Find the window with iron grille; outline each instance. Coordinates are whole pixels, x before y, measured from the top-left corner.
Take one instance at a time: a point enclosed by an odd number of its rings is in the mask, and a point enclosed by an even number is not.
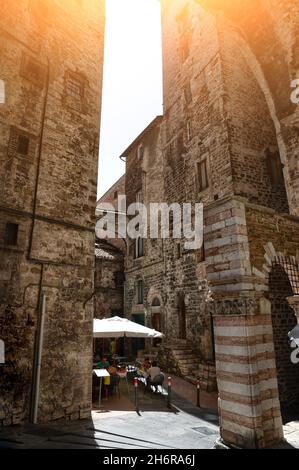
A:
[[[4,238],[5,245],[12,246],[17,246],[18,240],[18,235],[19,225],[17,224],[12,223],[8,223],[6,224],[5,233],[5,240]]]
[[[85,86],[85,81],[83,77],[76,73],[68,72],[65,78],[65,102],[68,107],[73,109],[81,113],[84,109]]]
[[[35,156],[36,144],[36,137],[27,133],[20,129],[16,128],[12,126],[10,130],[10,135],[8,145],[8,157],[28,157],[28,161],[33,160]]]

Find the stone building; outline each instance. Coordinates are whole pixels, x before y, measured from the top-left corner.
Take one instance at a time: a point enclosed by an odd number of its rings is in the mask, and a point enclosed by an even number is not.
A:
[[[281,411],[285,416],[298,408],[299,392],[299,369],[290,360],[291,350],[287,335],[296,323],[296,295],[299,291],[298,272],[299,227],[298,210],[298,108],[291,100],[291,84],[298,74],[298,1],[236,1],[204,0],[179,2],[164,0],[162,6],[164,85],[164,115],[162,135],[165,197],[167,202],[201,201],[204,205],[205,232],[203,249],[199,252],[183,253],[179,262],[172,256],[173,246],[169,243],[167,259],[165,291],[168,299],[167,318],[173,330],[170,334],[193,342],[205,362],[212,359],[215,352],[222,438],[228,443],[245,447],[264,447],[282,439]]]
[[[216,370],[222,439],[229,444],[244,447],[264,447],[282,440],[282,420],[294,419],[299,400],[299,368],[291,360],[291,349],[287,334],[297,323],[299,286],[298,255],[299,251],[298,160],[298,107],[291,101],[292,81],[298,77],[298,1],[185,0],[162,0],[163,63],[164,77],[164,116],[154,120],[123,154],[127,161],[126,178],[127,206],[136,201],[176,203],[202,202],[204,206],[204,244],[200,250],[185,250],[184,240],[130,240],[126,262],[126,315],[149,326],[160,327],[166,335],[162,348],[162,359],[169,355],[183,376],[199,375],[205,389],[214,388]],[[139,344],[136,350],[147,346]]]
[[[127,317],[136,322],[164,332],[166,327],[164,314],[165,296],[163,285],[165,277],[164,239],[151,239],[148,232],[148,238],[127,239],[127,253],[125,265],[125,312]],[[163,160],[161,134],[162,117],[158,116],[135,140],[121,156],[126,162],[126,196],[127,210],[131,204],[142,203],[148,208],[151,203],[161,203],[164,199]],[[133,353],[137,353],[152,345],[150,341],[146,344],[144,340],[133,341]]]
[[[95,274],[95,310],[94,314],[95,318],[107,318],[113,316],[124,316],[124,260],[126,252],[126,240],[119,238],[117,232],[114,237],[109,237],[105,240],[96,237],[95,261],[96,265]],[[97,204],[96,214],[98,219],[104,215],[106,209],[112,211],[117,220],[118,208],[118,197],[125,196],[125,174],[101,197]]]
[[[0,251],[0,336],[5,342],[6,364],[1,366],[0,385],[0,424],[7,425],[35,419],[42,421],[60,418],[74,419],[86,417],[91,408],[92,335],[94,276],[94,234],[101,97],[105,14],[103,1],[95,0],[69,1],[34,0],[3,0],[1,4],[0,31],[0,77],[5,96],[0,105],[1,130],[0,135]],[[39,354],[42,350],[40,376],[39,371]]]

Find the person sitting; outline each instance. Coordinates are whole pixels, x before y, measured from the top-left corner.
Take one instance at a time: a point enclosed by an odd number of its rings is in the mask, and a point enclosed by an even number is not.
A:
[[[158,386],[163,384],[164,380],[164,374],[160,371],[162,370],[158,367],[158,363],[155,361],[153,361],[152,366],[147,370],[148,374],[147,385],[148,389],[151,389],[151,386],[154,386],[156,392],[158,392]]]
[[[109,361],[109,365],[108,369],[107,369],[110,375],[110,384],[108,388],[110,394],[113,394],[115,386],[118,385],[119,381],[119,377],[117,373],[117,369],[116,366],[115,361]]]
[[[97,367],[100,369],[107,369],[109,366],[109,362],[107,360],[106,356],[103,356],[102,360],[97,363],[96,366]]]
[[[110,375],[110,376],[114,376],[117,375],[117,370],[116,366],[115,361],[111,361],[113,360],[109,361],[109,364],[108,369],[107,369]]]
[[[144,360],[144,363],[143,361],[141,368],[142,366],[142,370],[147,371],[151,368],[152,365],[150,360],[147,356]]]

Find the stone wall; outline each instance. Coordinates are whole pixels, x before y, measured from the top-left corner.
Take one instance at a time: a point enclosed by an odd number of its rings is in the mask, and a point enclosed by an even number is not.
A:
[[[96,249],[95,284],[95,318],[108,318],[114,316],[123,316],[124,292],[124,254],[117,249],[113,247],[102,243],[100,247]]]
[[[45,324],[38,420],[43,421],[65,417],[72,419],[85,417],[90,413],[91,403],[92,329],[93,309],[92,295],[94,288],[94,213],[96,204],[97,170],[104,34],[104,2],[86,1],[52,2],[48,0],[13,0],[3,2],[0,21],[0,77],[5,83],[6,94],[5,103],[0,105],[0,190],[0,247],[1,251],[0,274],[0,336],[5,342],[7,361],[1,372],[0,423],[5,425],[28,420],[32,409],[36,362],[36,348],[41,320],[41,297],[45,294]]]

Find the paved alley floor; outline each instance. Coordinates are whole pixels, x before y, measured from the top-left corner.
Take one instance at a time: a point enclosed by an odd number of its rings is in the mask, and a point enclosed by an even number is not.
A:
[[[134,388],[130,383],[129,390],[123,385],[120,397],[115,396],[111,399],[102,401],[103,407],[94,410],[91,419],[73,423],[58,422],[54,424],[8,428],[0,431],[0,448],[20,449],[24,448],[39,449],[194,449],[212,449],[216,440],[219,436],[218,419],[216,412],[197,408],[194,404],[178,394],[173,393],[171,410],[167,406],[167,399],[166,394],[144,393],[141,387],[139,391],[139,412],[137,413],[134,407]]]

